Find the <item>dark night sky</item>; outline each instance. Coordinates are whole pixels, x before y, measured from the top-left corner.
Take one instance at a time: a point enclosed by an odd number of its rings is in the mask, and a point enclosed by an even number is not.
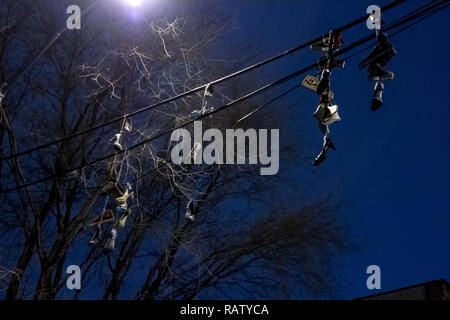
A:
[[[443,32],[450,29],[447,9],[391,39],[398,54],[387,67],[395,73],[395,79],[385,85],[384,105],[375,113],[369,107],[373,84],[366,81],[366,71],[358,69],[357,64],[369,51],[350,60],[344,69],[333,71],[331,84],[342,121],[330,127],[338,152],[330,151],[327,161],[317,168],[302,165],[295,173],[309,194],[329,192],[345,204],[340,214],[348,226],[350,239],[356,248],[341,258],[335,269],[340,284],[337,298],[348,299],[379,293],[366,289],[366,268],[373,264],[380,265],[382,291],[442,278],[450,280],[450,173],[449,130],[450,109],[445,93],[449,88],[449,75],[448,53],[450,49],[449,37]],[[341,26],[363,15],[369,5],[376,4],[382,7],[392,1],[347,0],[343,1],[311,0],[255,1],[227,0],[226,5],[233,16],[236,9],[235,30],[227,34],[224,45],[217,52],[238,46],[242,67],[282,52],[327,32],[334,27]],[[284,101],[306,143],[303,156],[312,161],[321,147],[322,139],[312,114],[317,105],[317,96],[307,89],[301,88]],[[318,56],[306,49],[291,57],[287,57],[262,71],[264,76],[254,74],[262,84],[275,80],[314,62]],[[426,2],[417,0],[410,0],[382,15],[388,24]],[[362,24],[344,32],[344,41],[348,44],[371,32]],[[152,0],[147,9],[157,16],[161,8],[158,1]],[[261,56],[252,56],[255,51],[260,51]],[[288,84],[287,89],[302,78]],[[225,2],[215,1],[220,6]]]
[[[445,31],[450,30],[449,19],[450,8],[447,9],[391,39],[398,54],[387,67],[395,73],[395,79],[385,85],[384,105],[374,113],[369,108],[373,84],[365,80],[367,75],[365,70],[359,70],[357,65],[367,52],[350,60],[344,69],[333,71],[331,84],[342,120],[330,127],[338,152],[330,151],[326,163],[316,168],[302,166],[295,173],[310,194],[329,192],[346,205],[341,211],[342,219],[348,224],[350,240],[357,246],[338,261],[335,270],[341,285],[337,298],[348,299],[379,293],[366,289],[366,267],[372,264],[380,265],[382,291],[442,278],[450,280],[450,132],[449,128],[450,110],[447,95],[450,83],[448,56],[450,41]],[[231,9],[237,8],[236,27],[227,37],[237,43],[246,43],[254,48],[262,45],[263,58],[275,55],[329,31],[333,27],[341,26],[363,15],[368,5],[376,4],[381,7],[391,2],[384,0],[371,1],[359,0],[332,1],[328,0],[225,0]],[[311,162],[321,147],[322,137],[312,116],[318,101],[317,95],[302,87],[283,102],[287,105],[297,102],[290,109],[301,133],[305,138],[304,156]],[[318,56],[306,49],[277,63],[267,82],[274,80],[314,62]],[[424,4],[423,0],[410,0],[382,16],[388,23]],[[363,23],[344,33],[344,40],[348,44],[371,32]],[[241,50],[242,59],[252,64],[260,58],[245,57],[246,50]],[[158,6],[158,0],[153,0],[149,6]],[[294,79],[286,88],[296,84]]]
[[[366,267],[372,264],[380,265],[382,291],[442,278],[450,280],[450,155],[449,104],[446,95],[450,84],[448,54],[450,47],[449,38],[445,32],[449,29],[448,8],[391,39],[398,53],[388,66],[395,74],[395,79],[385,85],[385,104],[376,112],[370,111],[369,106],[373,83],[365,81],[366,71],[359,70],[357,64],[368,52],[349,60],[344,70],[333,71],[331,83],[342,120],[331,127],[338,152],[330,151],[326,164],[314,169],[298,169],[311,192],[328,191],[346,203],[342,211],[343,219],[348,222],[351,240],[358,247],[342,258],[335,269],[341,281],[339,298],[347,299],[377,293],[366,288]],[[239,26],[236,37],[245,30],[255,44],[263,45],[270,55],[284,51],[363,15],[368,5],[376,4],[382,7],[392,1],[310,1],[249,1],[243,2],[238,18]],[[321,136],[311,115],[317,104],[317,96],[302,88],[298,94],[294,92],[291,102],[301,99],[296,108],[300,131],[306,135],[308,157],[312,161],[321,144]],[[280,74],[287,74],[313,62],[316,56],[309,52],[302,52],[280,64]],[[418,1],[408,1],[382,16],[388,23],[425,3]],[[344,33],[345,43],[350,43],[371,32],[362,24]]]

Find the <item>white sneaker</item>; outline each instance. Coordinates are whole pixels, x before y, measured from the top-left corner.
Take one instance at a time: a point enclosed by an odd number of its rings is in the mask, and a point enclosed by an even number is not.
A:
[[[119,141],[116,141],[113,146],[115,147],[113,148],[117,151],[122,151],[123,149]]]
[[[117,236],[117,230],[113,228],[111,231],[110,236],[109,236],[107,241],[105,245],[105,249],[109,251],[114,251],[115,247],[115,243]]]

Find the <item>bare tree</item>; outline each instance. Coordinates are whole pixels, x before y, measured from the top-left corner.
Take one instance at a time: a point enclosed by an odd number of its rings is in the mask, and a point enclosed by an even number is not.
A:
[[[157,134],[192,119],[191,113],[202,105],[204,91],[199,92],[151,110],[132,118],[133,129],[122,136],[123,147],[140,146],[77,170],[71,169],[113,153],[111,138],[125,126],[121,121],[1,163],[1,190],[51,175],[47,181],[1,195],[0,212],[1,243],[0,254],[11,271],[6,294],[7,299],[29,298],[40,299],[73,298],[185,299],[226,297],[267,298],[317,297],[332,294],[332,258],[347,246],[334,201],[325,195],[302,201],[292,199],[303,192],[290,173],[303,161],[298,153],[298,137],[283,139],[281,155],[284,166],[279,175],[271,177],[259,176],[259,168],[253,165],[176,165],[170,161],[171,141],[167,135],[142,143]],[[67,32],[10,88],[2,103],[1,152],[2,157],[69,135],[197,87],[243,66],[241,62],[235,61],[232,50],[217,59],[217,49],[235,26],[229,12],[211,2],[183,1],[165,1],[165,7],[154,13],[142,13],[141,22],[130,21],[116,5],[101,5],[83,18],[83,30]],[[52,1],[6,0],[0,6],[0,80],[7,84],[61,27],[65,17],[64,3],[55,5]],[[108,238],[102,237],[97,245],[87,246],[94,229],[88,223],[106,209],[115,210],[116,202],[108,190],[117,183],[123,186],[129,182],[134,192],[132,211],[125,228],[120,229],[114,252],[106,254],[103,249]],[[215,86],[211,104],[218,107],[256,88],[260,81],[252,74]],[[265,96],[203,119],[203,127],[223,130],[237,126],[235,121],[264,101]],[[286,128],[290,114],[261,112],[238,124],[242,128]],[[73,293],[67,290],[65,267],[71,264],[80,265],[82,272],[82,289]],[[193,223],[183,216],[188,199],[195,199],[196,219]]]

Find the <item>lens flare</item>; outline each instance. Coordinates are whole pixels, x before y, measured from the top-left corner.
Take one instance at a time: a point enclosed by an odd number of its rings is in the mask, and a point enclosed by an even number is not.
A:
[[[125,0],[126,3],[131,6],[136,7],[140,6],[142,4],[142,0]]]

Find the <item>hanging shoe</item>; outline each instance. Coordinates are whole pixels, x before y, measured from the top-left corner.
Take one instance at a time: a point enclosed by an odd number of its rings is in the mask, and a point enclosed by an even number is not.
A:
[[[384,84],[380,82],[377,82],[375,85],[371,103],[371,109],[372,111],[376,111],[378,109],[382,106],[383,102],[382,95],[383,97]]]
[[[339,49],[342,45],[344,43],[343,38],[343,36],[341,32],[332,31],[333,42],[332,49],[333,50],[339,50]]]
[[[376,63],[378,64],[372,65],[369,68],[369,73],[368,80],[371,81],[381,81],[392,80],[394,77],[394,73],[390,71],[383,69],[380,64]]]
[[[323,37],[323,39],[317,42],[310,45],[310,49],[313,51],[320,51],[325,52],[329,51],[329,38],[327,37]]]
[[[365,58],[358,65],[360,69],[362,69],[368,66],[377,64],[378,63],[382,66],[386,66],[387,64],[397,53],[393,46],[389,43],[387,42],[383,44],[378,44],[372,52]]]
[[[111,231],[107,241],[105,245],[105,250],[110,251],[114,251],[115,247],[115,242],[118,234],[116,229],[114,227]]]
[[[131,209],[126,209],[124,213],[120,219],[117,225],[118,228],[124,228],[126,224],[126,222],[131,213]]]
[[[116,210],[117,216],[122,216],[124,213],[125,215],[128,209],[126,201],[125,203],[123,203],[116,207]]]
[[[321,70],[323,70],[329,67],[329,68],[334,69],[341,69],[345,67],[345,60],[342,59],[338,59],[333,57],[328,65],[328,60],[329,58],[325,56],[320,59],[318,63],[318,68]]]
[[[333,124],[333,123],[341,120],[341,119],[338,113],[338,106],[336,105],[326,106],[325,111],[323,117],[321,120],[321,122],[322,124],[327,126]]]
[[[212,86],[210,82],[205,88],[204,95],[204,96],[211,97],[213,96],[213,93],[214,91]]]
[[[90,246],[97,244],[101,236],[101,226],[99,225],[97,225],[97,228],[89,243],[89,247]]]
[[[122,151],[123,149],[120,143],[120,141],[122,133],[119,133],[115,134],[113,138],[109,141],[114,140],[113,146],[116,151]]]
[[[126,203],[129,197],[134,197],[134,192],[129,193],[129,190],[128,187],[123,196],[116,198],[116,202],[121,203]]]
[[[310,49],[314,51],[318,51],[327,52],[329,51],[330,43],[330,37],[331,35],[332,43],[332,50],[338,50],[341,46],[343,43],[343,37],[341,33],[332,31],[327,35],[325,36],[319,41],[310,45]]]
[[[192,200],[190,200],[187,205],[186,207],[186,211],[185,216],[186,218],[192,221],[195,221],[195,209],[194,204]]]
[[[131,118],[127,118],[125,121],[124,126],[124,130],[128,132],[131,132],[132,130],[132,123]]]
[[[317,166],[323,162],[325,161],[326,157],[326,151],[327,150],[323,149],[322,150],[319,154],[315,159],[313,162],[313,166]]]
[[[323,102],[321,101],[319,105],[317,107],[313,115],[319,122],[322,122],[323,117],[324,119],[325,110],[326,106],[325,108],[327,102]]]
[[[113,145],[115,150],[118,151],[122,151],[123,149],[120,143],[121,142],[116,141]]]
[[[320,95],[329,92],[330,88],[330,79],[331,71],[328,69],[324,69],[322,72],[320,79],[317,85],[316,93]]]

